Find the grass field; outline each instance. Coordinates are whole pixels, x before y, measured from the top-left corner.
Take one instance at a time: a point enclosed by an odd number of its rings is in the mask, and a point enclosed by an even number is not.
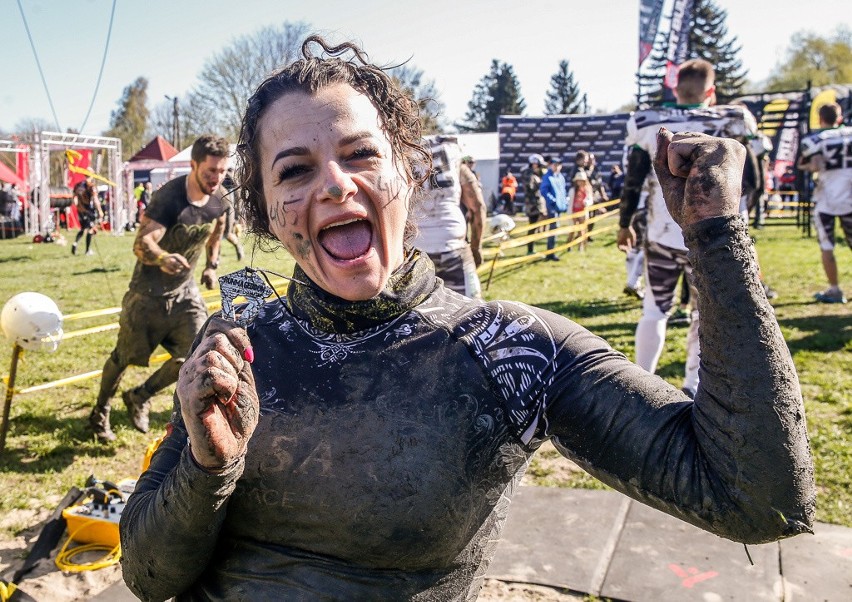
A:
[[[780,293],[775,302],[777,317],[794,358],[805,399],[811,442],[816,461],[819,494],[817,520],[852,526],[852,316],[849,305],[820,305],[812,302],[812,294],[825,286],[816,241],[803,237],[795,227],[774,224],[754,233],[766,280]],[[72,485],[81,486],[89,474],[112,480],[137,476],[145,447],[163,428],[171,410],[171,395],[167,391],[154,398],[151,435],[142,435],[131,428],[120,398],[114,405],[113,426],[119,440],[109,447],[96,444],[86,429],[86,419],[96,396],[98,377],[14,397],[6,449],[0,456],[0,529],[8,534],[37,522]],[[610,232],[599,235],[584,254],[574,251],[564,254],[560,263],[540,261],[497,273],[485,296],[523,301],[565,315],[607,339],[617,349],[632,357],[634,327],[640,315],[640,302],[623,295],[624,263]],[[64,314],[119,306],[135,261],[131,251],[132,235],[114,236],[102,233],[96,237],[94,256],[71,255],[69,245],[35,244],[24,238],[0,241],[0,304],[21,291],[38,291],[53,298]],[[66,339],[55,353],[26,352],[18,370],[16,390],[100,369],[115,341],[115,329]],[[678,386],[684,369],[685,329],[671,328],[658,373]],[[281,251],[273,255],[256,254],[254,265],[289,274],[293,261]],[[852,294],[852,256],[846,248],[837,247],[842,280]],[[116,315],[65,322],[66,332],[117,321]],[[121,389],[141,383],[153,368],[130,368]],[[12,345],[0,337],[0,373],[8,375]],[[238,267],[233,248],[224,242],[221,275]],[[545,464],[534,464],[531,470],[535,483],[553,484]],[[561,486],[594,486],[589,476],[579,475],[557,481]]]

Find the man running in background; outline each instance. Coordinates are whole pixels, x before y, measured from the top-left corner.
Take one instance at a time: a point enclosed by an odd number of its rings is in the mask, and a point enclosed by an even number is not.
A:
[[[804,138],[798,168],[818,173],[818,181],[813,195],[814,203],[813,217],[821,250],[822,263],[830,288],[815,294],[815,300],[824,303],[847,303],[846,299],[839,285],[838,269],[834,253],[835,233],[835,222],[839,219],[847,243],[852,249],[852,127],[842,125],[842,114],[840,106],[833,102],[820,107],[819,112],[820,127],[825,129]]]
[[[217,279],[220,241],[225,221],[224,189],[221,185],[226,172],[229,146],[225,139],[205,135],[194,142],[191,153],[191,173],[175,178],[156,191],[142,219],[134,244],[137,261],[128,291],[123,298],[116,346],[105,363],[98,398],[88,421],[99,443],[106,443],[117,439],[110,426],[110,400],[117,392],[122,376],[129,365],[147,366],[152,352],[161,344],[172,356],[140,386],[124,392],[122,396],[134,427],[141,432],[148,432],[150,398],[159,391],[177,381],[178,373],[196,335],[207,318],[207,310],[193,277],[202,249],[206,247],[206,265],[200,282],[212,290]]]
[[[689,263],[681,229],[668,212],[659,183],[652,168],[652,157],[656,155],[657,133],[662,126],[674,132],[689,131],[736,139],[745,143],[757,133],[757,124],[752,114],[743,106],[715,106],[714,70],[711,64],[701,58],[685,62],[679,70],[675,96],[678,103],[673,107],[657,107],[638,111],[628,120],[626,143],[628,150],[628,162],[620,208],[618,243],[620,248],[630,249],[635,245],[636,237],[630,223],[638,206],[643,186],[646,182],[648,187],[646,240],[645,244],[646,278],[642,315],[636,329],[636,363],[650,372],[655,372],[665,343],[667,316],[673,305],[678,278],[683,270],[689,275],[692,269]],[[696,291],[690,281],[689,285],[694,307],[690,327],[687,333],[687,356],[683,391],[693,397],[698,385],[699,347],[698,337],[699,317]]]

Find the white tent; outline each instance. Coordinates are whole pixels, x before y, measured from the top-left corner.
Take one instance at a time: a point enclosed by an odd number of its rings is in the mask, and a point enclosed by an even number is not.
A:
[[[471,133],[469,134],[458,134],[457,136],[463,155],[470,155],[476,162],[475,169],[481,181],[486,206],[492,209],[495,200],[499,197],[500,176],[499,171],[499,133]]]

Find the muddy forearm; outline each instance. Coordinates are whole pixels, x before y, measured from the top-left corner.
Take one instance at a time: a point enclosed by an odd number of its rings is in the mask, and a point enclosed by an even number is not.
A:
[[[795,367],[772,310],[760,285],[756,260],[745,222],[736,216],[706,220],[683,230],[699,294],[701,356],[700,381],[693,417],[704,453],[712,453],[730,477],[731,494],[737,494],[740,507],[747,512],[754,508],[753,522],[777,521],[786,536],[809,530],[814,510],[815,490],[812,458],[808,444],[803,402]],[[767,516],[758,514],[758,507],[770,510]]]
[[[707,219],[685,229],[699,292],[701,351],[701,380],[694,404],[670,384],[631,363],[594,336],[578,328],[560,333],[556,327],[561,346],[554,383],[548,393],[548,432],[557,448],[603,482],[630,496],[720,536],[748,543],[766,542],[809,530],[814,508],[813,466],[807,442],[803,406],[794,367],[769,305],[759,283],[750,240],[740,217]]]
[[[204,571],[214,551],[226,513],[227,502],[245,465],[240,461],[223,474],[209,474],[194,464],[186,444],[186,432],[176,428],[154,455],[151,465],[141,478],[121,517],[122,568],[125,582],[141,600],[165,600],[187,590]]]

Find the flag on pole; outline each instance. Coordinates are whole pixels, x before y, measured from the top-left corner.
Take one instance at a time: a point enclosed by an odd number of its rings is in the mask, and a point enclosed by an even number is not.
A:
[[[688,45],[694,0],[674,0],[670,25],[667,53],[666,73],[664,80],[664,101],[674,101],[674,95],[673,91],[677,83],[677,73],[679,65],[686,60],[689,49]]]
[[[645,60],[650,54],[653,48],[653,44],[657,34],[663,6],[665,0],[640,0],[639,13],[639,59],[638,64],[640,67]]]

